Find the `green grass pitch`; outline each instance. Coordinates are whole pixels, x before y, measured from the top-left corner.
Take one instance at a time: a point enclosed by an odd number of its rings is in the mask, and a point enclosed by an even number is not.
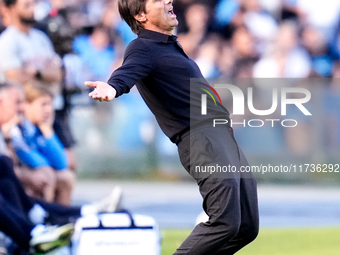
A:
[[[261,230],[257,239],[246,247],[237,253],[239,255],[340,255],[340,228],[314,229],[263,229]],[[190,231],[188,230],[163,230],[162,233],[163,238],[162,245],[162,255],[172,255],[184,239],[189,235]]]

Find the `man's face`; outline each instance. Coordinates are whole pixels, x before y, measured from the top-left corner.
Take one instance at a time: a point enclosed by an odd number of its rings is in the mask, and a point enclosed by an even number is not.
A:
[[[172,4],[173,0],[148,0],[146,3],[146,14],[144,14],[146,21],[142,23],[145,29],[167,34],[171,35],[173,30],[179,24],[174,13]]]
[[[5,123],[9,121],[17,115],[18,110],[19,92],[17,88],[12,87],[1,93],[0,98],[0,125]]]
[[[14,6],[10,7],[14,18],[19,19],[22,24],[24,25],[31,26],[35,23],[34,14],[34,10],[35,4],[34,0],[17,0],[16,4]]]

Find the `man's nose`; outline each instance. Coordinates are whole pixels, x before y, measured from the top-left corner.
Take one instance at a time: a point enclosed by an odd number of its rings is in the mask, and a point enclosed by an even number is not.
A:
[[[173,3],[173,0],[165,0],[165,4],[168,4]]]

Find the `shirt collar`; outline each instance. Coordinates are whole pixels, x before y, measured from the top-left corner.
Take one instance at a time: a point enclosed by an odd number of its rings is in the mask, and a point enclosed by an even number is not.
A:
[[[166,43],[169,41],[177,41],[177,36],[173,35],[170,36],[165,34],[149,30],[145,29],[141,29],[138,35],[139,38],[143,38],[150,39],[157,41],[163,42]]]

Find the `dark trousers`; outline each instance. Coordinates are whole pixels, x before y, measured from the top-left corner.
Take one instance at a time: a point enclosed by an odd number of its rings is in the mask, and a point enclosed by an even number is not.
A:
[[[214,127],[205,125],[197,128],[183,135],[178,147],[181,162],[184,167],[196,180],[203,199],[203,208],[209,217],[207,222],[198,224],[189,236],[173,255],[229,255],[235,253],[255,239],[258,233],[259,227],[259,223],[256,181],[251,173],[241,173],[241,166],[247,166],[248,163],[243,153],[239,148],[232,133],[232,129],[226,126]],[[195,167],[212,166],[217,166],[234,166],[235,172],[230,172],[214,174],[198,174]]]
[[[31,237],[30,234],[35,225],[28,219],[28,213],[35,204],[40,204],[47,212],[54,222],[51,223],[56,224],[69,222],[69,218],[75,218],[80,216],[80,207],[68,207],[53,203],[48,203],[28,196],[25,192],[20,182],[17,178],[13,170],[13,164],[11,159],[5,156],[0,156],[0,231],[2,231],[9,236],[22,248],[27,249],[29,241]]]

